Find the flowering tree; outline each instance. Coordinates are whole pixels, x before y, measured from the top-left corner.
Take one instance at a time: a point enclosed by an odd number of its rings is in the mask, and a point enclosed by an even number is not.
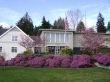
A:
[[[34,45],[35,44],[33,40],[29,37],[25,35],[21,35],[21,42],[20,40],[19,44],[27,49],[31,49]]]
[[[97,50],[100,46],[101,48],[102,43],[106,40],[104,39],[102,34],[96,33],[95,32],[92,28],[88,29],[87,28],[84,32],[83,30],[83,36],[82,47],[83,45],[86,49],[93,50]]]

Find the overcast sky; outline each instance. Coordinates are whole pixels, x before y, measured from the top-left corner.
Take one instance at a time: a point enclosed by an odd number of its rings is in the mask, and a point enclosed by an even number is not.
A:
[[[108,21],[110,21],[110,0],[0,0],[0,24],[3,24],[7,26],[8,25],[14,25],[15,27],[16,22],[23,16],[24,16],[25,13],[28,12],[33,21],[34,25],[38,25],[37,26],[41,24],[42,17],[45,16],[47,20],[49,20],[52,24],[53,22],[53,21],[59,17],[65,17],[65,14],[68,10],[73,9],[73,10],[76,9],[80,9],[83,15],[84,14],[86,10],[86,16],[87,26],[92,27],[90,26],[95,26],[96,24],[98,14],[100,11],[105,19],[105,26],[106,26]]]

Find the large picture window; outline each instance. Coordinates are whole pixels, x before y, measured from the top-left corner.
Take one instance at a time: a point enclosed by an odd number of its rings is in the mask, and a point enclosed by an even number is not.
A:
[[[50,32],[45,34],[46,36],[47,42],[50,43],[63,43],[68,42],[69,37],[68,39],[68,33],[64,33],[58,32],[56,33],[52,32],[54,33]]]

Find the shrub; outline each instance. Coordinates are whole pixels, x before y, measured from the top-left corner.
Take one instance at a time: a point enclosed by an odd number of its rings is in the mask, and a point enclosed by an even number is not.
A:
[[[92,50],[82,50],[81,49],[80,54],[85,54],[90,55],[94,54],[94,51]]]
[[[2,65],[3,64],[5,60],[3,56],[0,56],[0,65]]]
[[[46,61],[45,66],[50,67],[60,67],[62,59],[62,57],[60,56],[51,56],[49,57],[48,57]]]
[[[60,54],[63,55],[72,55],[73,52],[72,49],[68,48],[63,48],[60,50]]]
[[[31,50],[27,50],[23,52],[23,55],[28,55],[33,54],[33,51]]]
[[[36,67],[43,67],[45,64],[45,58],[43,57],[36,57],[32,59],[33,60],[28,61],[29,66]]]
[[[64,56],[61,63],[61,67],[67,67],[65,68],[70,67],[71,62],[72,60],[70,59],[73,59],[69,56]]]
[[[91,65],[90,62],[91,59],[89,55],[74,55],[73,58],[71,65],[71,67],[76,67],[74,68],[83,67],[89,67]]]
[[[97,62],[106,66],[110,65],[110,55],[108,54],[100,55],[102,54],[98,54],[94,56],[94,58],[96,61]]]

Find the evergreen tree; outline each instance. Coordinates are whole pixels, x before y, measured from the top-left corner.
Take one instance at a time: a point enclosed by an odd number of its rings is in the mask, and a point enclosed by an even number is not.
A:
[[[106,31],[106,27],[104,25],[104,18],[103,18],[101,13],[100,12],[97,18],[97,25],[96,23],[97,27],[97,32],[101,33],[105,33]]]
[[[32,20],[28,14],[28,12],[26,12],[26,13],[16,24],[17,26],[27,34],[30,35],[34,35],[34,31],[33,33],[34,29],[34,28]]]
[[[76,30],[77,32],[81,32],[81,31],[85,30],[85,26],[83,22],[84,21],[80,21],[78,25],[77,26]]]
[[[62,20],[61,16],[59,19],[54,21],[54,24],[53,29],[65,29],[65,23],[63,18]]]
[[[43,16],[42,23],[40,27],[42,29],[50,29],[52,25],[48,22],[50,21],[46,21],[45,16]]]
[[[107,30],[109,30],[110,32],[110,21],[109,21],[107,26]]]
[[[37,35],[41,34],[39,33],[40,31],[39,32],[40,26],[37,27],[36,25],[34,29],[34,34]]]

